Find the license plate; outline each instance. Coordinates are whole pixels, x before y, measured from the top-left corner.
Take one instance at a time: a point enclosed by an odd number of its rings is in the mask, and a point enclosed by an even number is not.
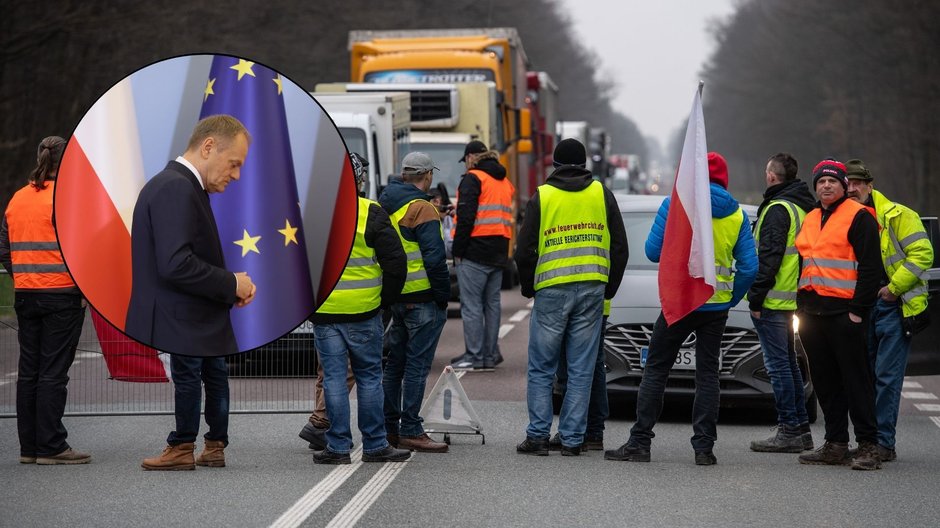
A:
[[[672,368],[675,370],[695,370],[696,365],[694,348],[682,348],[679,352]],[[640,364],[641,368],[645,368],[649,351],[648,347],[642,347],[640,350]]]

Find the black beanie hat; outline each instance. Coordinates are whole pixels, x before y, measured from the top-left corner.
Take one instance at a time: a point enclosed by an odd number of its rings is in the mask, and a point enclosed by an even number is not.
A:
[[[813,186],[815,191],[818,180],[824,176],[829,176],[838,180],[842,185],[844,190],[847,190],[846,168],[844,164],[831,158],[826,158],[817,164],[813,170]]]
[[[586,167],[586,152],[583,144],[577,140],[572,138],[568,138],[560,141],[553,151],[553,163],[555,167],[566,165],[577,165],[582,167]]]

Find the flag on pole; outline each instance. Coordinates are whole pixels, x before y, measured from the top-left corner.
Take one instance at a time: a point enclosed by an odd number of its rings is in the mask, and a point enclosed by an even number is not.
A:
[[[257,288],[256,298],[247,307],[232,309],[231,316],[239,350],[246,351],[263,345],[289,332],[304,320],[315,308],[288,130],[280,74],[247,60],[226,56],[214,56],[199,119],[218,114],[232,115],[243,123],[251,136],[251,144],[239,181],[229,185],[225,192],[212,194],[210,199],[218,227],[227,269],[237,272],[246,271]]]
[[[84,295],[97,312],[93,311],[93,320],[103,355],[113,379],[125,381],[167,381],[166,372],[156,350],[136,343],[122,334],[131,288],[131,256],[130,233],[133,210],[140,190],[145,180],[131,81],[126,78],[113,87],[93,105],[77,127],[65,151],[58,175],[54,205],[57,235],[66,265]],[[132,362],[125,358],[131,348]]]
[[[714,294],[716,282],[712,217],[705,129],[701,97],[702,83],[695,93],[675,182],[670,200],[658,275],[659,293],[663,314],[669,326],[702,305]]]

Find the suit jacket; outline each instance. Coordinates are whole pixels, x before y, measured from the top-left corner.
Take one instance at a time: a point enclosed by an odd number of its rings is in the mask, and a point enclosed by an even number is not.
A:
[[[238,352],[229,312],[236,300],[236,280],[233,273],[226,270],[218,232],[207,195],[192,172],[182,164],[170,160],[165,169],[146,183],[137,200],[133,214],[132,235],[132,290],[127,315],[125,331],[129,336],[163,351],[193,356],[223,356]]]

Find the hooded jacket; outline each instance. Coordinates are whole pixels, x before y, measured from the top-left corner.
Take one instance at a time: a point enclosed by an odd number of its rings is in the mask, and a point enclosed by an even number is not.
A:
[[[786,210],[778,206],[769,209],[761,225],[759,234],[758,259],[758,270],[756,278],[747,294],[750,311],[762,311],[765,298],[776,282],[776,276],[781,266],[787,243],[787,237],[790,227],[790,217]],[[773,200],[785,200],[808,212],[814,208],[815,200],[806,183],[798,178],[771,186],[766,189],[763,200],[758,209],[758,218]]]
[[[402,237],[419,245],[430,285],[428,290],[401,295],[397,302],[408,303],[434,302],[445,307],[450,297],[450,280],[445,258],[445,251],[439,212],[428,200],[429,195],[414,185],[404,182],[400,179],[392,179],[379,198],[379,203],[389,216],[408,203],[416,199],[422,200],[411,205],[399,224]]]
[[[517,239],[517,248],[514,257],[518,269],[522,294],[527,297],[534,297],[535,270],[538,262],[538,243],[541,220],[541,209],[538,189],[528,203],[525,212],[524,220]],[[609,189],[604,187],[607,224],[610,235],[610,266],[604,299],[611,299],[619,288],[628,259],[628,244],[624,224],[616,199]],[[591,172],[577,165],[563,165],[555,170],[547,179],[545,185],[550,185],[564,191],[573,192],[581,191],[594,181]]]
[[[508,261],[509,239],[502,236],[484,236],[472,237],[471,233],[474,227],[481,193],[481,182],[477,176],[468,172],[462,176],[458,189],[458,202],[456,210],[457,222],[454,235],[452,251],[455,258],[463,258],[482,264],[499,267],[504,267]],[[483,171],[495,179],[502,180],[506,178],[506,171],[497,160],[488,158],[480,160],[475,169]]]
[[[705,303],[695,311],[712,311],[727,310],[734,306],[745,296],[757,273],[758,263],[750,223],[744,212],[745,217],[732,253],[735,263],[734,282],[731,301],[727,303]],[[658,211],[645,245],[645,251],[648,259],[653,262],[659,262],[661,254],[670,201],[670,197],[666,197]],[[718,184],[710,183],[710,193],[713,218],[726,218],[738,210],[739,204],[725,188]],[[673,292],[679,296],[683,292]]]

